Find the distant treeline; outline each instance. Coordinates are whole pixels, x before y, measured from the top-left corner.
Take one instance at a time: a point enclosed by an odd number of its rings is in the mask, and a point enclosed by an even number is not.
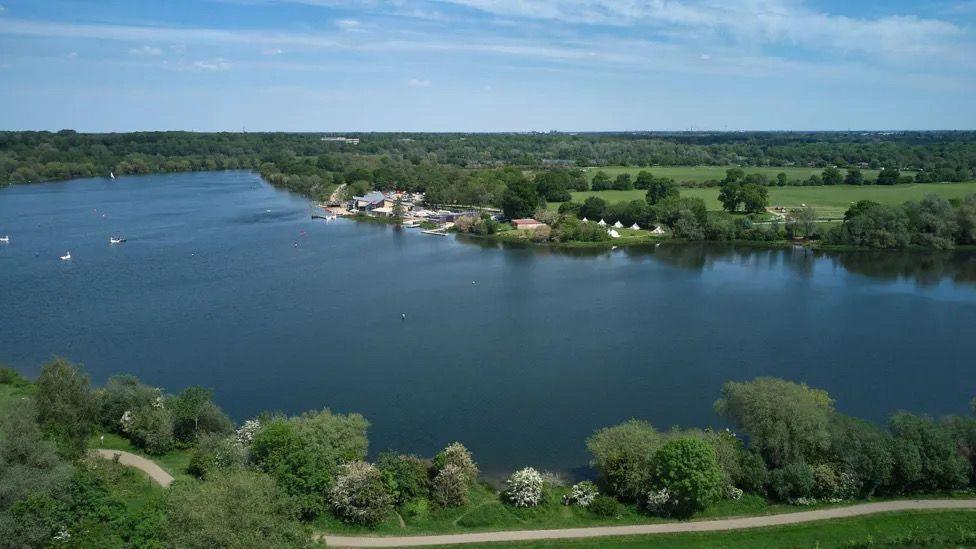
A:
[[[335,141],[323,141],[320,133],[226,133],[148,132],[118,134],[84,134],[66,130],[58,132],[0,132],[0,185],[96,176],[229,169],[254,169],[274,184],[323,199],[339,183],[355,184],[368,188],[402,188],[427,192],[435,203],[498,204],[503,186],[520,172],[550,168],[621,165],[641,167],[691,165],[752,166],[798,166],[887,169],[919,172],[918,181],[954,181],[971,179],[976,169],[976,132],[818,133],[769,132],[745,133],[424,134],[388,133],[346,134],[361,139],[358,145]],[[576,170],[568,169],[574,180],[583,179]]]

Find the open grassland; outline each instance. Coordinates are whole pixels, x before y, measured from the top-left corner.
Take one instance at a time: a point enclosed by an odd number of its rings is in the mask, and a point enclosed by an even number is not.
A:
[[[803,204],[814,208],[820,218],[840,218],[852,203],[861,200],[872,200],[882,204],[897,205],[910,200],[919,200],[929,194],[934,194],[947,198],[960,198],[976,193],[976,182],[945,183],[880,186],[875,185],[859,186],[840,185],[834,186],[790,186],[769,188],[769,204],[774,207],[781,206],[787,208],[799,207]],[[642,190],[630,191],[593,191],[572,193],[574,201],[581,202],[590,196],[597,196],[612,204],[617,202],[644,199],[646,192]],[[721,210],[721,205],[718,199],[719,187],[710,188],[684,188],[680,190],[681,196],[702,198],[709,210]],[[558,203],[550,203],[549,209],[558,209]]]
[[[913,511],[827,521],[798,525],[738,531],[578,539],[565,539],[542,541],[454,546],[467,548],[492,547],[511,549],[562,547],[597,547],[606,549],[659,547],[664,548],[716,548],[739,547],[762,548],[801,547],[835,548],[936,546],[969,547],[976,545],[976,511]]]
[[[592,181],[593,176],[599,171],[603,171],[613,178],[622,173],[629,173],[634,179],[640,171],[647,171],[658,177],[668,177],[674,179],[676,183],[691,182],[699,183],[711,180],[721,180],[725,177],[726,171],[734,166],[665,166],[645,167],[609,166],[607,167],[589,167],[584,169],[588,179]],[[784,172],[790,180],[804,180],[815,174],[819,175],[823,172],[823,168],[802,167],[752,167],[746,166],[741,168],[746,174],[757,173],[766,175],[770,180],[775,179],[778,173]],[[875,179],[880,171],[866,169],[861,172],[866,179]],[[915,172],[902,172],[908,176]]]

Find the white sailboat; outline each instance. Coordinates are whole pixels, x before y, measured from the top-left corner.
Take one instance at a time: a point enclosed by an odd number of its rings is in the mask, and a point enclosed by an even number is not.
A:
[[[110,240],[110,244],[120,244],[126,242],[126,239],[121,237],[110,237],[109,242]]]
[[[111,180],[115,180],[116,178],[113,171],[112,173],[110,170],[110,178]]]
[[[5,235],[4,236],[0,236],[0,243],[9,243],[10,239],[9,236]]]
[[[71,256],[70,252],[66,252],[66,254],[61,256],[60,255],[60,260],[64,261],[68,261],[71,260]]]

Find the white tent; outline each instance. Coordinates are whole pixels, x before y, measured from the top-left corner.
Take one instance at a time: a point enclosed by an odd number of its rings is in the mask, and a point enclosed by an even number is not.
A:
[[[581,221],[583,223],[587,223],[590,221],[585,217],[583,217]]]
[[[640,229],[639,225],[635,222],[630,228],[634,230],[640,230]]]
[[[607,234],[613,238],[618,238],[621,236],[620,235],[616,230],[610,229]]]
[[[619,220],[614,223],[613,227],[618,228],[622,228],[624,227],[620,221]]]
[[[598,225],[602,226],[606,226],[607,225],[605,221],[601,218],[601,219],[598,223]]]
[[[663,230],[660,226],[656,226],[653,230],[649,231],[653,234],[659,235],[664,234]]]

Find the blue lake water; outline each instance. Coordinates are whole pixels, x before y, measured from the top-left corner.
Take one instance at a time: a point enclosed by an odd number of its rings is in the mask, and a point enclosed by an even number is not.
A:
[[[489,474],[528,464],[568,472],[587,463],[584,440],[595,428],[639,416],[660,427],[720,424],[711,407],[723,382],[770,374],[827,388],[842,411],[880,421],[897,408],[937,414],[963,412],[976,389],[976,256],[969,254],[814,253],[803,250],[758,250],[692,245],[570,254],[535,248],[510,248],[345,220],[329,223],[309,218],[315,209],[305,198],[272,188],[245,171],[80,180],[0,189],[0,235],[9,234],[12,242],[0,245],[0,361],[31,375],[54,354],[82,363],[97,383],[124,371],[173,392],[193,383],[213,388],[219,403],[239,421],[268,409],[294,413],[313,408],[361,412],[371,420],[371,450],[395,449],[429,455],[455,438],[466,442]],[[111,235],[125,235],[128,243],[109,246]],[[57,259],[70,250],[72,261]]]

